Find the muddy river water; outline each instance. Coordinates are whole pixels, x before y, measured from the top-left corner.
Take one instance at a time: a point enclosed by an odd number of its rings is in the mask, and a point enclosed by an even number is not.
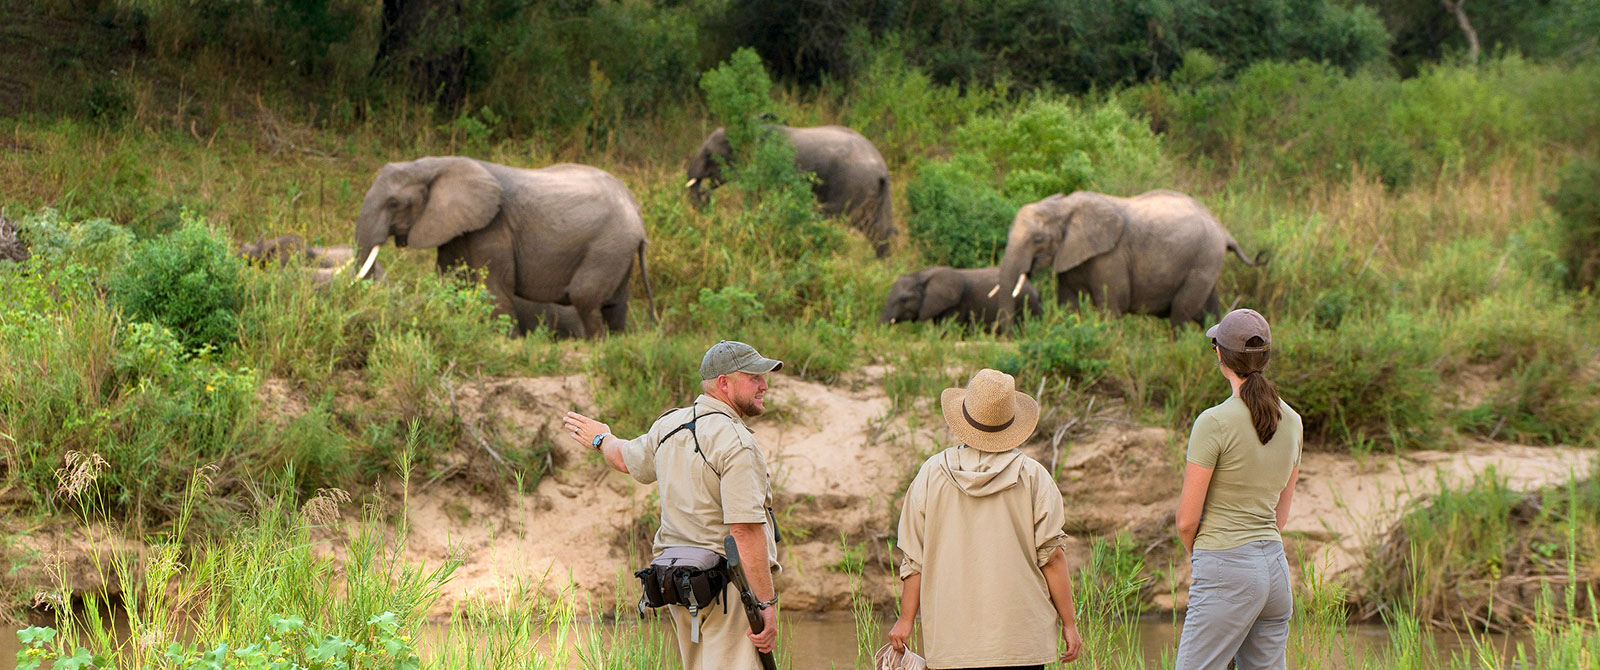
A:
[[[855,623],[848,613],[794,615],[785,619],[782,645],[786,647],[792,670],[819,670],[852,669],[856,667],[857,651]],[[1137,643],[1147,668],[1169,668],[1182,620],[1163,616],[1143,619],[1137,626]],[[1351,648],[1339,653],[1362,665],[1377,663],[1389,647],[1389,633],[1382,625],[1351,625],[1344,639]],[[1437,654],[1443,660],[1465,653],[1472,646],[1451,633],[1440,632],[1432,634]],[[16,636],[8,633],[0,637],[0,670],[14,670],[19,646]],[[1502,661],[1509,661],[1514,656],[1516,643],[1526,641],[1513,636],[1492,636],[1488,639],[1501,650]],[[641,623],[625,622],[625,626],[643,625],[654,628],[663,641],[672,648],[670,625],[663,621]],[[443,624],[431,624],[423,636],[423,640],[444,638]],[[593,628],[605,634],[614,629],[614,622],[594,622]],[[569,654],[571,668],[582,667],[575,654]],[[887,630],[886,623],[874,644],[882,644]],[[428,659],[428,642],[423,642],[423,658]],[[1336,670],[1343,664],[1334,663],[1323,667]],[[534,640],[529,643],[545,647],[548,643]],[[1294,656],[1291,648],[1291,668]]]

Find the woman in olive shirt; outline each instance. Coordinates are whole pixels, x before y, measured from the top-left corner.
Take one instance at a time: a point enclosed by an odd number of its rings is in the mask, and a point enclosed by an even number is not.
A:
[[[1192,577],[1188,607],[1178,649],[1177,670],[1221,670],[1232,658],[1240,670],[1279,669],[1286,667],[1286,650],[1293,599],[1280,532],[1287,519],[1298,473],[1303,430],[1300,416],[1278,396],[1275,385],[1263,375],[1270,356],[1271,338],[1268,322],[1254,310],[1244,309],[1232,311],[1208,331],[1224,377],[1232,384],[1233,396],[1202,413],[1195,422],[1187,450],[1187,462],[1177,515],[1178,535],[1192,555]]]

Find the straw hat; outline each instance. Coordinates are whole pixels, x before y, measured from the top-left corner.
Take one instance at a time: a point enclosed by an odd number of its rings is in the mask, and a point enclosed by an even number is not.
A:
[[[1015,391],[1015,381],[1012,376],[992,369],[982,369],[974,375],[966,388],[948,388],[941,393],[941,404],[945,420],[951,431],[969,447],[988,452],[1005,452],[1021,445],[1034,432],[1039,416],[1039,404],[1027,394]]]

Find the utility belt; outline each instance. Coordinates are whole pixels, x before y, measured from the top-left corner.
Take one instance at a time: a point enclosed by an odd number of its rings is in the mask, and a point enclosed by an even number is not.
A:
[[[668,547],[645,568],[634,573],[642,584],[642,594],[638,607],[642,617],[646,608],[658,608],[668,605],[678,605],[688,609],[691,619],[691,642],[699,643],[699,612],[721,599],[725,612],[727,605],[724,595],[729,579],[726,559],[713,551],[696,547]]]

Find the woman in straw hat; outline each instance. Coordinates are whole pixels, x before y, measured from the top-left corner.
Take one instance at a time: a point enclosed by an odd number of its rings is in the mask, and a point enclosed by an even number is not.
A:
[[[1192,580],[1176,665],[1177,670],[1222,669],[1232,658],[1240,670],[1284,669],[1293,598],[1280,533],[1287,519],[1298,474],[1303,432],[1300,416],[1278,396],[1275,385],[1263,375],[1270,356],[1271,334],[1266,319],[1251,309],[1233,310],[1207,332],[1223,375],[1234,391],[1226,401],[1203,412],[1195,422],[1187,449],[1187,462],[1176,520],[1180,538],[1191,553]]]
[[[935,454],[924,463],[905,496],[899,524],[899,547],[904,555],[900,570],[903,583],[902,610],[888,637],[895,650],[905,650],[915,618],[921,613],[924,650],[930,668],[1040,667],[1053,661],[1071,662],[1081,654],[1082,642],[1076,628],[1071,582],[1066,563],[1063,500],[1052,475],[1042,465],[1017,450],[1034,431],[1040,412],[1036,400],[1016,390],[1012,376],[986,368],[973,376],[967,388],[945,389],[940,400],[949,429],[964,443]],[[1057,656],[1057,627],[1065,640],[1065,652]]]

